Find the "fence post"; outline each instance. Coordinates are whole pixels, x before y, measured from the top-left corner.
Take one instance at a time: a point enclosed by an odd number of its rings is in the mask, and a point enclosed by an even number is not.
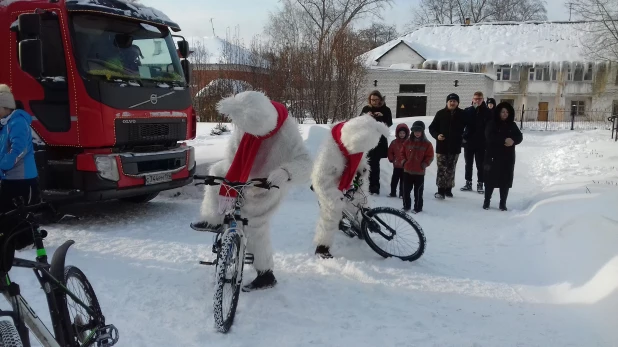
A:
[[[523,129],[523,125],[524,113],[525,106],[526,105],[522,104],[522,112],[520,122],[520,129],[524,130]]]
[[[572,111],[571,114],[571,129],[569,130],[574,130],[574,125],[575,115],[575,111]]]

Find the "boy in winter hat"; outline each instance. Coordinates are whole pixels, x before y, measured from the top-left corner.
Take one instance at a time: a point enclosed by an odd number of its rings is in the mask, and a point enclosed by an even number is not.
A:
[[[274,266],[272,245],[270,235],[270,221],[284,198],[290,186],[307,182],[312,164],[294,118],[288,116],[287,109],[282,104],[270,100],[262,93],[255,91],[246,91],[219,101],[217,111],[230,117],[235,128],[230,139],[224,160],[216,163],[210,168],[209,174],[215,176],[225,176],[229,181],[244,182],[254,178],[267,178],[268,182],[279,187],[268,190],[255,187],[244,189],[244,203],[240,212],[249,222],[245,229],[247,240],[247,252],[254,255],[253,265],[258,274],[257,278],[248,285],[243,287],[242,291],[270,288],[277,283],[273,271]],[[192,228],[199,231],[215,231],[222,225],[224,212],[234,207],[236,193],[224,186],[206,186],[199,222],[190,224]]]
[[[411,129],[412,135],[404,144],[400,152],[404,158],[404,194],[403,198],[404,206],[404,211],[410,211],[411,207],[411,192],[414,191],[414,205],[413,212],[418,213],[422,211],[423,207],[423,200],[424,178],[426,169],[432,162],[434,158],[434,149],[432,144],[427,138],[424,133],[425,125],[422,121],[415,121]]]
[[[336,124],[324,141],[316,156],[311,178],[313,190],[317,195],[320,207],[320,215],[316,230],[314,241],[317,246],[315,254],[322,258],[331,258],[330,249],[333,243],[334,235],[340,225],[343,211],[348,205],[348,201],[344,195],[351,187],[355,176],[359,177],[367,185],[368,169],[367,152],[379,145],[382,136],[389,136],[388,126],[378,121],[368,113],[346,121]]]
[[[403,194],[403,164],[402,147],[409,136],[410,131],[408,127],[405,123],[397,124],[396,133],[397,138],[392,141],[388,150],[388,159],[393,165],[393,172],[391,180],[391,190],[390,197],[396,197],[396,189],[399,184],[399,197],[402,198]]]

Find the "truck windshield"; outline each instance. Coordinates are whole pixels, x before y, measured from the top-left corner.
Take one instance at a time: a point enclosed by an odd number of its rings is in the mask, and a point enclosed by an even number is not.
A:
[[[83,72],[107,80],[130,80],[147,83],[158,82],[178,84],[185,84],[182,68],[170,33],[166,27],[156,27],[148,24],[135,21],[116,19],[111,17],[79,14],[73,16],[72,23],[77,63]]]

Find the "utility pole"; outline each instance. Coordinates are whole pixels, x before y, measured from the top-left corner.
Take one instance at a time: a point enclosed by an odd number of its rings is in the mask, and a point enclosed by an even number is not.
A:
[[[568,5],[569,9],[569,23],[571,20],[572,15],[572,11],[573,3],[571,2],[567,2],[566,5]]]
[[[216,36],[214,28],[213,18],[210,18],[210,19],[212,30],[213,37],[217,37]]]

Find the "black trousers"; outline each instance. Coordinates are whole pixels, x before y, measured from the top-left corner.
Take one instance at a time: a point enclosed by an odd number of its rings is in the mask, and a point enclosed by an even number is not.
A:
[[[403,199],[404,205],[404,209],[409,209],[412,207],[411,194],[413,191],[414,197],[414,211],[422,211],[423,205],[424,175],[413,175],[408,173],[404,173],[404,186],[403,184],[404,190]]]
[[[369,192],[378,194],[380,189],[380,162],[381,158],[378,156],[372,153],[374,155],[368,156],[368,163],[370,172],[369,175]]]
[[[38,178],[23,180],[2,180],[0,184],[0,213],[4,213],[16,209],[13,199],[23,198],[24,205],[32,205],[40,202],[40,194]],[[0,217],[0,231],[7,233],[11,233],[17,226],[23,222],[18,217],[4,218]],[[32,244],[34,240],[31,233],[24,232],[13,238],[14,244],[16,249],[21,249]]]
[[[485,153],[485,148],[471,149],[465,148],[464,147],[465,170],[465,177],[466,181],[472,181],[473,171],[473,162],[476,161],[477,177],[477,182],[484,182],[484,170],[483,165]]]
[[[501,206],[506,204],[507,197],[508,199],[509,188],[499,188],[500,196],[500,202]],[[493,192],[495,188],[493,187],[485,187],[485,201],[489,202],[491,199]]]
[[[403,196],[403,168],[394,168],[391,180],[391,195],[396,196],[397,190],[397,186],[399,186],[399,196]]]

